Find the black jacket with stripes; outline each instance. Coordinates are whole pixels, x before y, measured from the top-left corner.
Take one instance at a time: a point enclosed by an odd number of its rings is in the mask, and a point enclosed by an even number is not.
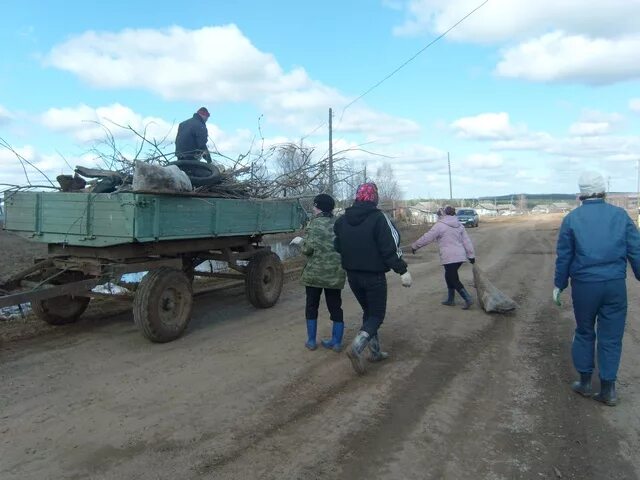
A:
[[[407,265],[402,256],[402,252],[400,248],[400,234],[389,218],[371,202],[356,202],[352,206],[346,209],[345,214],[337,219],[334,226],[335,237],[334,242],[335,249],[341,254],[342,265],[345,270],[368,272],[387,272],[392,269],[399,274],[404,274],[407,270]]]

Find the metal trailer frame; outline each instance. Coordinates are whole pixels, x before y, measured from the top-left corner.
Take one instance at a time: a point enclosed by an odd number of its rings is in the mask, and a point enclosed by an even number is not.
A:
[[[282,290],[284,271],[280,258],[267,247],[260,246],[261,235],[251,235],[122,244],[102,247],[71,246],[62,244],[48,244],[48,256],[5,281],[0,287],[0,307],[31,302],[34,313],[49,324],[58,325],[75,322],[86,309],[92,296],[96,296],[91,290],[98,285],[117,278],[126,273],[148,271],[135,292],[133,303],[133,314],[135,323],[145,337],[154,342],[167,342],[178,338],[186,328],[191,317],[193,277],[198,276],[244,280],[246,297],[257,308],[268,308],[276,303]],[[195,267],[206,260],[226,261],[233,272],[195,272]],[[249,262],[244,266],[241,261]]]

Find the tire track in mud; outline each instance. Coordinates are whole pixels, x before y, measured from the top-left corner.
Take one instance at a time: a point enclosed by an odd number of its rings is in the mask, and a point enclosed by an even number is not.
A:
[[[271,449],[276,442],[275,435],[283,436],[283,429],[322,414],[323,406],[335,399],[337,395],[356,392],[362,386],[352,375],[346,376],[336,383],[333,379],[323,383],[321,372],[325,365],[315,365],[307,369],[292,382],[283,387],[275,399],[266,407],[261,415],[262,419],[254,422],[254,426],[260,425],[260,431],[253,427],[250,432],[234,433],[234,438],[244,439],[235,445],[233,449],[225,453],[204,457],[196,468],[196,472],[203,475],[214,472],[228,465],[241,460],[252,451],[270,444]],[[410,384],[418,384],[421,377],[425,377],[425,371],[432,369],[434,364],[440,362],[443,370],[451,368],[451,363],[442,361],[450,351],[460,351],[463,344],[469,342],[469,338],[458,338],[441,342],[431,351],[431,355],[421,361],[419,365],[407,379],[403,374],[404,380]],[[385,340],[386,344],[396,351],[402,352],[394,361],[401,361],[407,357],[414,359],[420,357],[421,351],[409,342],[403,341],[397,333],[389,335],[390,342]],[[509,329],[501,329],[501,322],[497,322],[489,329],[478,334],[471,342],[479,348],[491,337],[510,335]],[[370,371],[367,377],[368,382],[384,381],[384,371]],[[466,358],[458,358],[455,369],[464,368]],[[321,465],[309,466],[307,470],[317,472],[323,468]],[[415,404],[401,410],[408,412],[415,411]],[[477,352],[469,350],[468,354],[471,359]],[[442,376],[434,375],[436,380]],[[418,403],[422,403],[422,399],[418,399]]]
[[[540,229],[534,229],[525,248],[516,248],[512,253],[536,274],[519,278],[517,299],[522,305],[517,318],[505,320],[506,328],[501,330],[497,319],[487,328],[467,340],[439,339],[407,379],[400,381],[393,390],[397,393],[388,400],[386,410],[376,414],[376,424],[342,439],[341,478],[397,478],[398,471],[388,472],[408,441],[424,449],[424,471],[414,470],[418,465],[410,465],[401,473],[405,478],[553,478],[559,472],[566,478],[584,479],[619,478],[629,479],[636,478],[633,468],[618,451],[617,435],[606,427],[601,416],[602,406],[592,401],[575,396],[568,387],[568,361],[557,363],[560,357],[568,358],[569,341],[568,328],[557,322],[558,313],[551,306],[546,294],[553,275],[553,239],[549,233],[539,236]],[[415,430],[423,414],[438,406],[438,396],[446,394],[448,386],[456,376],[463,374],[473,359],[483,366],[494,366],[493,377],[508,379],[513,370],[507,365],[521,362],[520,373],[531,377],[519,380],[523,385],[509,385],[507,380],[489,385],[474,381],[443,438],[437,439],[437,432],[429,432],[416,440]],[[473,429],[469,427],[478,416],[488,416],[488,430],[483,433],[481,446],[473,437]],[[509,430],[509,409],[514,413],[521,412],[533,425]],[[490,270],[500,270],[507,277],[514,266],[502,258]],[[517,354],[512,358],[507,352],[507,344],[513,334]],[[587,409],[578,421],[572,412]],[[448,352],[458,352],[455,358],[445,360]],[[541,266],[540,254],[549,256]],[[543,294],[531,294],[532,289]],[[469,459],[468,454],[479,456]],[[532,388],[541,389],[537,394]]]
[[[473,372],[495,364],[493,377],[508,378],[503,369],[510,364],[506,346],[513,340],[515,317],[505,318],[495,317],[489,326],[465,338],[440,337],[424,355],[416,367],[407,378],[399,380],[392,390],[396,393],[385,401],[385,410],[375,413],[375,424],[342,440],[341,476],[345,478],[394,478],[398,471],[392,472],[407,443],[424,448],[424,457],[431,457],[432,462],[425,462],[424,471],[407,470],[402,473],[408,478],[445,478],[450,465],[458,456],[447,449],[456,444],[456,450],[469,450],[467,435],[478,414],[500,422],[501,408],[496,407],[509,398],[509,386],[491,379],[485,383],[475,377],[462,394],[460,404],[442,414],[453,418],[440,421],[446,425],[439,429],[437,421],[429,421],[426,432],[418,433],[420,425],[433,409],[436,417],[439,403],[444,401],[457,377],[473,376]],[[490,258],[499,253],[497,261],[486,270],[493,272],[498,271],[507,277],[508,271],[515,266],[505,258],[505,250],[513,252],[523,241],[528,243],[529,232],[507,232],[504,247],[497,253],[496,242],[492,242],[485,258]],[[526,305],[527,282],[519,281],[517,300]],[[474,475],[487,470],[486,464],[475,458]],[[488,441],[493,444],[501,443],[494,432]]]
[[[301,372],[295,380],[284,387],[256,416],[249,426],[234,431],[232,436],[238,440],[229,450],[218,453],[202,455],[193,469],[197,474],[205,476],[239,460],[253,449],[258,448],[260,444],[268,440],[289,425],[301,422],[308,418],[319,414],[325,404],[333,400],[337,395],[344,394],[357,389],[358,385],[353,382],[351,377],[345,376],[336,382],[334,376],[329,383],[321,383],[335,367],[344,362],[343,358],[336,355],[334,359],[324,363],[312,365]]]

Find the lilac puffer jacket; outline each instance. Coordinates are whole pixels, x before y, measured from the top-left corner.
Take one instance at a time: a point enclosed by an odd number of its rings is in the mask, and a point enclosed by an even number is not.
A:
[[[475,258],[475,252],[471,241],[464,227],[459,221],[456,216],[445,215],[426,233],[412,244],[412,249],[417,250],[435,241],[438,243],[441,262],[442,265],[453,263],[464,262],[469,258]]]

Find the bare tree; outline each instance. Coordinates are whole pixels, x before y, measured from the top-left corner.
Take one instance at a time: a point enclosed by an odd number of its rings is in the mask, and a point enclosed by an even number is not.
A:
[[[378,187],[379,196],[381,202],[389,202],[396,201],[401,199],[402,193],[394,172],[393,168],[389,162],[385,162],[376,170],[376,175],[374,180]]]

